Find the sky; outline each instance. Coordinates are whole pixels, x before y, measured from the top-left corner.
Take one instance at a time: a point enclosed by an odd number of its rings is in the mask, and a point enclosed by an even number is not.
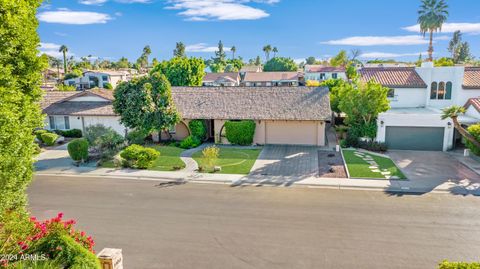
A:
[[[318,59],[327,59],[344,49],[349,52],[353,49],[361,50],[361,60],[376,59],[395,59],[401,61],[416,60],[420,52],[425,58],[428,47],[428,40],[420,35],[416,23],[419,0],[334,0],[126,0],[48,0],[38,11],[41,51],[56,57],[61,56],[57,49],[62,45],[69,47],[69,55],[77,58],[90,55],[94,58],[117,60],[122,56],[134,61],[139,57],[145,45],[150,45],[152,52],[151,58],[170,59],[176,42],[183,42],[186,46],[187,55],[206,58],[212,57],[220,39],[227,50],[234,45],[237,50],[236,54],[246,60],[259,56],[264,57],[262,46],[269,44],[278,48],[280,56],[289,57],[299,61],[312,55]],[[449,17],[441,32],[434,35],[435,58],[448,56],[447,46],[453,32],[460,29],[464,34],[462,38],[470,43],[472,54],[480,58],[480,0],[446,0],[449,7]]]

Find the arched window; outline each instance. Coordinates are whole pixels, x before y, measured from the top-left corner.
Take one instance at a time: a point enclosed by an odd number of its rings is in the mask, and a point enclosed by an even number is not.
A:
[[[450,100],[451,99],[452,89],[452,81],[451,83],[450,81],[446,83],[446,91],[445,98],[446,100]]]
[[[439,83],[438,92],[438,98],[439,100],[443,100],[445,97],[445,82],[441,82]]]
[[[432,82],[431,87],[431,92],[430,99],[437,99],[437,90],[438,92],[437,86],[437,82]]]

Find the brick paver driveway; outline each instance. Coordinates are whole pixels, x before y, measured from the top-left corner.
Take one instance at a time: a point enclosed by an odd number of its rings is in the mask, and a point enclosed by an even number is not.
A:
[[[318,147],[310,146],[298,146],[276,145],[266,145],[259,156],[252,169],[250,176],[263,176],[268,175],[268,176],[291,177],[297,179],[314,176],[318,176]]]

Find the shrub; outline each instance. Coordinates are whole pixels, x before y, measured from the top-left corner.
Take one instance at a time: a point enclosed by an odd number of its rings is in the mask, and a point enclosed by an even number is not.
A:
[[[205,122],[202,120],[193,120],[188,123],[189,127],[192,136],[199,138],[199,140],[204,140],[206,137],[207,132],[207,128]]]
[[[88,158],[88,141],[85,139],[75,139],[68,144],[67,149],[69,154],[72,159],[73,160],[79,162],[83,162],[87,160]]]
[[[347,145],[347,141],[345,139],[341,139],[339,143],[340,147],[343,148],[347,148],[348,146]]]
[[[82,136],[82,131],[78,129],[71,129],[69,130],[57,130],[60,132],[57,134],[64,136],[64,137],[73,138],[81,138]]]
[[[183,149],[189,149],[197,147],[201,144],[201,142],[197,137],[191,136],[189,136],[180,142],[179,147]]]
[[[251,145],[253,142],[253,138],[255,133],[256,123],[252,120],[247,120],[243,121],[227,121],[225,124],[226,133],[226,137],[229,142],[233,144],[244,145]]]
[[[56,86],[58,91],[75,91],[78,89],[73,85],[69,85],[59,84]]]
[[[90,147],[92,147],[101,153],[101,159],[108,159],[112,157],[117,154],[122,147],[124,142],[124,138],[111,128],[100,125],[95,125],[86,128],[85,135]]]
[[[347,137],[346,135],[345,143],[346,147],[357,147],[359,142],[359,139],[356,133],[354,128],[350,128],[347,132]]]
[[[41,138],[41,135],[45,133],[48,133],[48,131],[43,129],[38,130],[34,131],[34,133],[37,139],[41,142],[43,142]]]
[[[381,143],[374,141],[359,141],[358,143],[358,147],[361,148],[371,151],[378,152],[383,152],[387,151],[387,146],[385,143]]]
[[[144,131],[138,130],[134,130],[128,133],[126,138],[129,144],[130,145],[134,144],[143,145],[145,142],[145,140],[148,135]]]
[[[40,135],[41,139],[41,141],[47,145],[48,146],[52,146],[54,145],[56,140],[57,140],[59,136],[57,134],[53,133],[44,133]]]
[[[467,130],[472,136],[474,136],[477,141],[480,141],[480,124],[475,124],[468,127]],[[480,148],[477,147],[471,142],[467,139],[465,139],[465,144],[468,149],[474,154],[478,156],[480,156]]]
[[[138,145],[131,145],[124,150],[120,155],[124,160],[123,165],[127,167],[134,168],[144,169],[148,168],[152,166],[154,161],[160,156],[160,153],[154,149],[150,148],[146,148],[142,146]]]
[[[478,262],[469,263],[463,262],[450,262],[446,260],[443,260],[439,265],[438,269],[480,269],[480,263]]]
[[[220,149],[218,147],[214,146],[211,146],[204,149],[203,148],[202,154],[204,161],[207,167],[205,168],[209,169],[213,169],[218,159],[220,153]]]
[[[113,88],[112,84],[111,84],[107,82],[108,83],[104,83],[104,85],[103,83],[104,89],[112,90]]]
[[[34,143],[33,148],[34,155],[37,155],[41,153],[41,149],[39,145],[36,143]]]

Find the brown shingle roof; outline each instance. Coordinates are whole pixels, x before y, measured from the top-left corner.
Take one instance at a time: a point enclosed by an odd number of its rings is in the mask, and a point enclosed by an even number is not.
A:
[[[427,88],[427,86],[423,80],[418,74],[415,70],[415,68],[405,67],[390,67],[386,68],[380,67],[375,68],[363,68],[359,70],[360,75],[362,81],[367,82],[373,80],[381,84],[386,87],[399,88]]]
[[[305,67],[306,72],[314,73],[325,72],[344,72],[347,70],[343,67],[339,67],[323,66],[310,65]]]
[[[190,119],[242,119],[265,120],[329,120],[331,117],[331,112],[328,92],[328,88],[294,87],[278,87],[274,88],[256,87],[213,87],[209,88],[193,87],[172,87],[172,95],[176,106],[183,118]]]
[[[480,89],[480,68],[478,67],[466,67],[465,69],[463,83],[463,88],[466,89]]]
[[[65,99],[75,95],[79,93],[80,92],[72,91],[48,91],[47,93],[46,91],[40,103],[42,109],[44,109],[49,106],[53,104],[64,100]]]
[[[68,92],[54,91],[46,92],[41,103],[41,107],[44,113],[51,115],[60,115],[91,116],[95,115],[108,116],[115,116],[111,102],[113,99],[113,91],[101,89],[94,89],[87,91],[76,91]],[[77,97],[85,96],[92,95],[101,97],[107,99],[104,102],[68,101]]]
[[[299,72],[246,72],[243,80],[246,82],[267,82],[285,80],[298,80],[299,76]]]
[[[221,78],[223,78],[230,79],[234,81],[238,81],[239,79],[239,73],[231,72],[229,73],[206,73],[205,77],[203,78],[203,82],[211,81],[215,81]]]

